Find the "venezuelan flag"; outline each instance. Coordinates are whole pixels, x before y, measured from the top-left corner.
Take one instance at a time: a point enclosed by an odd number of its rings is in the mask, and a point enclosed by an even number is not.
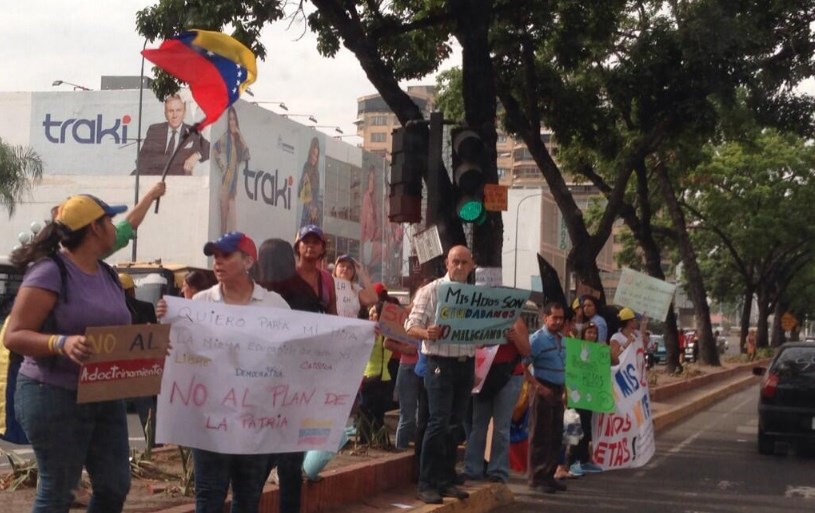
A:
[[[256,80],[257,71],[256,58],[248,48],[230,36],[219,32],[199,30],[191,30],[164,41],[158,49],[146,49],[142,53],[146,58],[171,75],[188,84],[194,99],[205,114],[205,119],[197,124],[198,131],[216,121],[228,106],[236,101],[242,92]]]

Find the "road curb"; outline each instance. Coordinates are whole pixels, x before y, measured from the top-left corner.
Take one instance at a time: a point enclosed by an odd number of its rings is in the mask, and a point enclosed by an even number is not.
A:
[[[486,483],[480,484],[474,489],[468,486],[467,490],[470,494],[469,498],[464,500],[452,499],[445,499],[444,504],[438,505],[425,505],[411,511],[418,513],[488,513],[496,508],[514,503],[514,496],[512,492],[506,484],[498,483]]]
[[[760,379],[755,376],[751,375],[741,377],[737,380],[715,389],[693,400],[681,404],[655,414],[652,418],[655,432],[658,433],[667,429],[687,417],[730,395],[743,389],[755,383]]]

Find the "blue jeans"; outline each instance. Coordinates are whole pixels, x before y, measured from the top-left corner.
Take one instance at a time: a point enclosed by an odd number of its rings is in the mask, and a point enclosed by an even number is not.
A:
[[[489,421],[493,418],[493,429],[490,461],[486,469],[486,477],[500,478],[505,483],[509,477],[508,462],[509,464],[510,428],[512,413],[522,386],[523,376],[514,374],[495,396],[488,398],[483,397],[479,394],[473,395],[473,407],[472,430],[469,436],[465,453],[465,472],[471,479],[479,480],[484,478],[484,458]]]
[[[400,409],[400,414],[396,434],[396,449],[403,449],[408,448],[410,442],[414,437],[416,429],[416,423],[418,396],[420,388],[422,385],[421,378],[414,373],[415,364],[400,364],[396,381],[396,388]]]
[[[193,449],[193,455],[195,475],[195,485],[196,513],[222,513],[230,482],[232,486],[232,496],[231,513],[257,513],[263,488],[272,466],[272,454],[247,455],[222,454],[199,449]]]
[[[129,449],[125,403],[121,400],[82,404],[76,404],[76,391],[41,383],[19,374],[17,384],[15,413],[32,445],[39,469],[37,493],[32,510],[33,513],[67,513],[74,498],[74,491],[78,488],[83,466],[87,469],[92,487],[92,494],[87,511],[93,513],[121,513],[130,485]]]
[[[279,500],[279,513],[300,513],[303,482],[303,464],[305,456],[305,452],[298,452],[294,453],[281,453],[273,455],[270,461],[273,466],[277,466],[278,472]]]
[[[428,356],[425,378],[425,387],[427,391],[429,416],[420,459],[419,492],[432,489],[441,490],[454,484],[456,455],[458,442],[456,435],[460,430],[473,384],[474,368],[473,358],[462,359]]]

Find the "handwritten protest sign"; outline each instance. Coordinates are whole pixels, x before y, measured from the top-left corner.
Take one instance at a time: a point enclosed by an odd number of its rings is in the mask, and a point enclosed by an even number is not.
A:
[[[565,376],[568,393],[568,404],[570,408],[578,408],[600,412],[614,412],[614,401],[612,393],[610,370],[610,349],[608,345],[569,338],[566,338],[566,365]]]
[[[626,306],[639,313],[646,314],[653,319],[665,321],[677,286],[625,267],[622,272],[614,298],[614,304]]]
[[[161,393],[158,400],[157,441],[231,454],[296,452],[314,449],[336,451],[343,432],[374,342],[374,322],[266,307],[240,306],[167,298],[168,311],[165,321],[171,323],[172,352],[166,364]]]
[[[506,343],[506,332],[515,321],[529,296],[529,291],[498,287],[483,287],[454,282],[445,282],[438,286],[438,299],[434,323],[442,328],[442,332],[438,342],[443,343],[488,345]]]
[[[476,349],[475,362],[475,385],[472,390],[472,394],[476,394],[480,393],[498,350],[499,346],[495,345]]]
[[[593,460],[605,470],[640,467],[646,464],[654,454],[655,448],[654,432],[645,367],[644,351],[642,347],[631,346],[620,355],[620,365],[610,368],[616,407],[613,413],[595,413],[592,420],[593,448]]]
[[[170,330],[169,326],[150,324],[139,324],[124,326],[96,327],[87,329],[85,335],[93,348],[93,353],[80,370],[77,392],[77,403],[86,403],[134,397],[158,395],[160,389]]]
[[[358,297],[359,292],[350,281],[340,278],[335,277],[334,280],[336,295],[337,312],[339,316],[346,317],[355,318],[359,316],[360,305]]]
[[[379,332],[387,338],[414,345],[418,347],[422,341],[408,336],[404,328],[404,324],[409,312],[406,309],[391,303],[384,303],[378,324]]]

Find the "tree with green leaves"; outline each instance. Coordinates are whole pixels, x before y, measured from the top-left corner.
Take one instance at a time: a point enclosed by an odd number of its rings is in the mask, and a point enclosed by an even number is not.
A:
[[[742,346],[749,326],[753,296],[757,297],[758,314],[757,345],[765,348],[768,344],[768,317],[780,305],[789,286],[802,276],[801,271],[809,266],[815,249],[815,211],[811,208],[815,201],[815,147],[799,136],[768,129],[754,129],[745,131],[741,140],[706,146],[707,160],[689,174],[685,207],[692,217],[694,224],[693,237],[700,254],[700,265],[706,269],[709,281],[730,286],[737,277],[743,303],[741,319]]]
[[[808,0],[777,2],[706,0],[695,2],[614,0],[606,2],[475,0],[424,1],[412,0],[388,3],[311,0],[315,10],[307,15],[309,27],[318,34],[318,50],[330,57],[343,45],[355,54],[366,75],[402,124],[423,118],[419,109],[399,86],[400,80],[426,76],[450,55],[450,42],[454,37],[462,47],[462,100],[466,123],[480,133],[488,149],[487,183],[497,182],[495,146],[496,94],[502,103],[504,127],[526,143],[564,217],[573,246],[567,262],[580,281],[602,289],[596,259],[625,203],[628,182],[634,172],[659,179],[657,184],[677,234],[701,331],[703,361],[716,359],[704,286],[677,199],[678,166],[670,166],[694,140],[699,147],[714,135],[719,121],[716,105],[732,103],[739,88],[747,90],[748,104],[755,113],[793,126],[810,121],[815,101],[790,93],[790,86],[813,74],[812,10]],[[180,30],[195,27],[215,29],[231,24],[236,36],[262,56],[255,32],[265,23],[280,19],[282,3],[189,0],[163,0],[138,14],[138,30],[149,39],[168,36]],[[578,174],[599,186],[609,201],[595,228],[590,230],[568,186]],[[499,214],[491,213],[486,223],[475,228],[476,254],[481,265],[500,265],[502,227]],[[540,140],[543,126],[552,129],[560,145],[584,148],[581,156],[562,170]],[[448,242],[462,236],[460,227],[449,214],[442,217],[449,222]],[[440,197],[451,197],[451,185],[445,174],[440,185]],[[657,254],[649,254],[649,262],[658,262]]]
[[[14,214],[17,204],[23,200],[24,196],[30,189],[32,185],[41,179],[43,171],[43,163],[41,158],[33,149],[21,146],[11,145],[0,139],[0,204],[6,208],[10,217]]]

